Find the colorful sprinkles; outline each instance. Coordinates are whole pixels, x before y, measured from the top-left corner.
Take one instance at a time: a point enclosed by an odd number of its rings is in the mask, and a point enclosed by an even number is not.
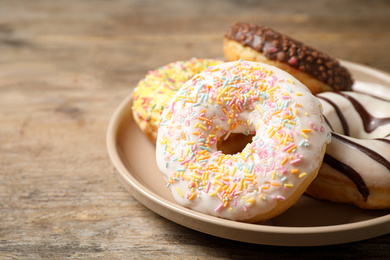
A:
[[[147,122],[148,127],[152,128],[157,132],[159,118],[165,106],[169,100],[185,82],[195,75],[205,70],[210,66],[212,66],[223,63],[222,61],[210,59],[205,59],[193,58],[186,61],[176,61],[148,72],[148,73],[138,84],[133,93],[133,107],[132,107],[136,121],[142,121]]]
[[[175,186],[174,197],[187,206],[193,205],[197,210],[230,219],[244,220],[275,207],[275,203],[284,201],[295,191],[297,187],[319,164],[322,146],[329,138],[322,124],[321,109],[318,102],[303,85],[298,84],[290,77],[285,78],[274,72],[276,68],[258,63],[239,61],[212,67],[194,77],[184,85],[166,107],[160,120],[159,137],[157,144],[157,159],[160,170],[164,173],[170,187]],[[238,154],[225,154],[218,149],[218,144],[228,139],[231,133],[241,133],[253,135],[252,141]],[[201,207],[202,203],[210,203],[212,210]],[[318,165],[314,164],[315,168],[310,168],[313,160],[318,160]]]

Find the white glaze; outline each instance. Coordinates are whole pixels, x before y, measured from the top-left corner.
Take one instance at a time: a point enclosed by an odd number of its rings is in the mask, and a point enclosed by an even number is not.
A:
[[[331,137],[322,116],[322,109],[319,102],[304,85],[287,73],[272,66],[253,62],[229,62],[209,69],[187,82],[171,100],[163,112],[159,128],[156,153],[158,166],[176,201],[185,206],[204,213],[228,219],[244,221],[273,210],[280,201],[287,200],[310,175],[318,169],[322,156],[322,150]],[[256,132],[252,143],[247,145],[242,152],[232,155],[224,155],[217,148],[217,139],[224,139],[229,135],[232,123],[237,126],[231,133],[241,133]],[[279,119],[285,115],[291,117],[290,122]],[[292,151],[287,149],[291,144],[296,146]],[[228,204],[224,199],[229,198],[226,194],[231,195]],[[232,112],[232,103],[236,112]],[[234,80],[235,74],[240,78]],[[276,101],[272,103],[270,96]],[[279,127],[278,132],[272,132]]]

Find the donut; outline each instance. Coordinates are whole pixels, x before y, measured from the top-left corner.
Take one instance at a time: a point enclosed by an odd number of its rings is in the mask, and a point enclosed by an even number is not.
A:
[[[211,59],[192,58],[191,60],[173,62],[148,72],[146,76],[138,83],[132,94],[133,99],[132,108],[133,117],[140,129],[151,142],[155,143],[157,135],[158,124],[158,120],[166,103],[185,82],[195,75],[201,72],[210,66],[222,63],[222,61]]]
[[[347,69],[341,65],[336,59],[305,44],[267,27],[259,25],[241,22],[237,22],[230,27],[224,34],[224,52],[227,60],[232,61],[240,59],[266,63],[277,67],[288,72],[304,84],[315,94],[320,92],[333,90],[340,91],[350,91],[353,83],[351,75]]]
[[[322,166],[317,177],[307,189],[307,194],[317,198],[337,202],[352,204],[364,209],[390,209],[390,102],[382,99],[358,92],[325,92],[317,95],[324,108],[324,115],[333,131],[331,141],[327,147]]]
[[[262,222],[280,214],[296,202],[317,174],[325,151],[326,145],[330,140],[330,131],[323,118],[320,103],[303,84],[284,71],[272,66],[255,62],[238,61],[225,63],[211,67],[186,82],[165,107],[160,120],[156,145],[156,158],[158,167],[174,198],[179,204],[198,212],[230,220],[254,223]],[[226,153],[218,148],[224,142],[228,142],[232,133],[252,136],[250,141],[242,150],[235,153]]]

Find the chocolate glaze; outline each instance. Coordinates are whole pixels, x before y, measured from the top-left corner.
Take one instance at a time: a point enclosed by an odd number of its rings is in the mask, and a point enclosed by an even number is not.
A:
[[[367,200],[368,196],[369,196],[370,192],[360,174],[355,170],[348,165],[341,162],[330,155],[329,154],[325,154],[324,159],[323,161],[329,165],[331,167],[335,169],[346,176],[353,182],[354,182],[358,190],[361,194],[363,196],[364,200]]]
[[[337,140],[350,147],[352,147],[360,151],[379,163],[381,164],[388,169],[388,170],[390,174],[390,162],[385,158],[378,153],[368,148],[350,140],[343,137],[342,136],[335,133],[332,133],[332,138],[336,139]]]
[[[373,131],[377,128],[383,125],[388,124],[390,123],[390,117],[384,118],[378,118],[373,116],[365,109],[363,105],[354,98],[353,97],[341,92],[333,92],[342,96],[351,102],[355,109],[359,114],[362,120],[365,131],[369,133]]]
[[[338,116],[343,128],[344,134],[348,136],[350,135],[349,131],[349,127],[347,122],[342,111],[341,110],[334,102],[327,98],[321,96],[317,96],[317,98],[319,98],[325,101],[331,105],[334,108],[337,115]]]
[[[248,23],[236,22],[225,34],[225,38],[236,41],[244,46],[247,46],[261,53],[270,60],[275,60],[286,63],[300,71],[304,72],[321,81],[331,86],[336,90],[350,90],[353,83],[352,77],[346,68],[341,66],[336,59],[326,54],[316,50],[302,43],[267,27]]]

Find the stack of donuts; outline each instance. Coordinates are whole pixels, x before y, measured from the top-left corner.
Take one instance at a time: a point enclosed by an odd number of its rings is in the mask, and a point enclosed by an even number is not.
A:
[[[227,219],[252,223],[260,223],[281,214],[290,207],[305,193],[319,199],[352,204],[365,209],[390,209],[390,101],[353,91],[353,80],[348,70],[334,58],[272,29],[260,25],[245,23],[235,23],[224,34],[224,52],[227,61],[195,58],[188,61],[173,62],[148,73],[139,83],[133,93],[133,118],[143,132],[156,146],[156,159],[158,167],[175,200],[182,205],[202,213]]]

